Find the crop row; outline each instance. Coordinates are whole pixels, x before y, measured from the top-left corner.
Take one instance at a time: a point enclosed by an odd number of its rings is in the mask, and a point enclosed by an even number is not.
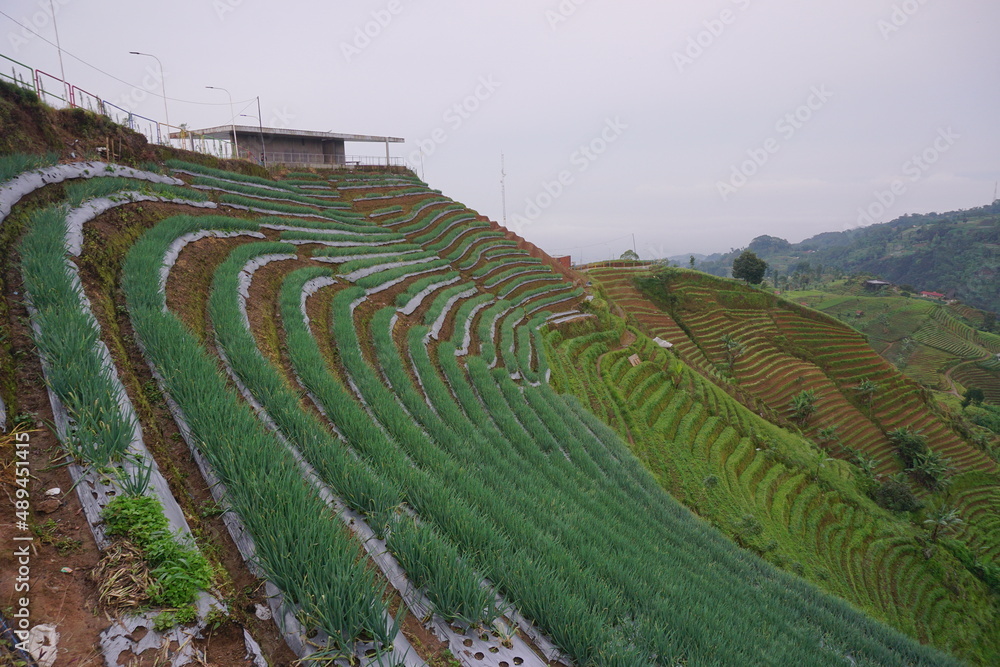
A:
[[[181,409],[190,431],[226,488],[228,506],[238,513],[255,542],[257,560],[266,577],[283,591],[289,603],[298,606],[300,618],[310,626],[320,628],[348,649],[362,635],[374,637],[386,647],[393,641],[387,631],[381,590],[364,563],[358,561],[358,545],[349,540],[313,487],[302,484],[299,463],[226,384],[215,363],[177,317],[166,311],[165,296],[160,290],[159,268],[169,245],[183,235],[208,226],[224,230],[245,230],[256,225],[238,220],[177,217],[166,220],[145,234],[127,255],[123,271],[123,289],[136,334],[164,382],[165,389]]]

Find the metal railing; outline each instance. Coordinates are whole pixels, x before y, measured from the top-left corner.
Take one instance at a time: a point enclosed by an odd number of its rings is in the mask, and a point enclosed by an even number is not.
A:
[[[237,156],[233,141],[192,133],[184,128],[169,125],[140,115],[106,100],[58,77],[0,54],[0,63],[3,69],[10,67],[10,74],[0,70],[0,79],[34,92],[42,102],[57,108],[81,108],[107,117],[116,123],[144,135],[150,143],[170,146],[223,158],[243,157],[252,161],[259,161],[259,154],[248,149],[243,156]],[[265,152],[265,163],[306,166],[406,166],[402,158],[371,156],[342,156],[307,153],[281,152]],[[172,138],[171,133],[183,135],[178,138]]]
[[[0,54],[0,58],[4,59],[4,70],[9,64],[11,71],[9,75],[4,71],[0,71],[0,78],[33,92],[37,93],[34,81],[34,70],[30,67],[20,62]]]
[[[280,164],[292,166],[300,165],[305,166],[387,166],[386,158],[378,156],[346,156],[310,153],[282,152],[266,151],[265,156],[266,161],[271,164]],[[403,158],[389,158],[388,166],[404,166]]]

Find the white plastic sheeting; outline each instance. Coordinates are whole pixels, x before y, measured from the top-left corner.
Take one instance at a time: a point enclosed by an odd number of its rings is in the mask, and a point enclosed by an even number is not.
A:
[[[83,225],[106,211],[125,204],[148,201],[162,202],[208,209],[216,209],[217,205],[213,202],[208,201],[204,202],[148,195],[134,191],[123,191],[107,197],[91,199],[82,203],[80,207],[70,210],[66,217],[67,237],[67,250],[70,255],[77,257],[82,253],[84,240],[83,231]]]
[[[461,280],[461,276],[454,276],[453,278],[431,284],[412,298],[402,307],[398,309],[398,312],[407,316],[412,315],[421,304],[425,298],[434,292],[442,288],[453,284]]]
[[[438,340],[439,333],[455,303],[462,299],[472,297],[479,293],[476,287],[472,287],[451,297],[442,310],[440,314],[433,324],[427,336],[434,340]]]
[[[111,177],[123,177],[170,185],[184,185],[183,181],[167,176],[134,169],[130,167],[99,162],[76,162],[37,169],[23,173],[0,186],[0,220],[5,219],[14,205],[24,196],[44,186],[78,178]]]

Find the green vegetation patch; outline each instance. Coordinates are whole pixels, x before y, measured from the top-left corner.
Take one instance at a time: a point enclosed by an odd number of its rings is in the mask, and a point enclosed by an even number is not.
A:
[[[192,545],[183,544],[171,535],[166,517],[158,500],[151,496],[116,496],[102,511],[107,535],[126,538],[138,547],[151,570],[154,582],[147,593],[152,604],[159,606],[178,607],[192,603],[200,590],[205,590],[211,585],[213,576],[212,568],[206,558]]]

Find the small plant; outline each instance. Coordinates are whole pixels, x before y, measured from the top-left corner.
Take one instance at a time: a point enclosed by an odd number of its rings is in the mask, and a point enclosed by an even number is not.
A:
[[[131,457],[125,466],[116,469],[117,480],[125,495],[134,497],[144,495],[150,483],[153,467],[152,461],[144,461],[137,457]]]
[[[205,625],[210,630],[217,630],[230,620],[229,616],[226,611],[218,607],[212,607],[205,616]]]
[[[175,610],[162,612],[155,617],[154,621],[153,630],[161,633],[180,625],[189,625],[193,623],[197,620],[197,609],[192,605],[187,605]]]
[[[34,523],[30,524],[31,531],[39,540],[44,545],[49,545],[54,546],[60,555],[65,555],[73,552],[82,547],[82,542],[74,539],[63,537],[59,535],[59,525],[54,519],[50,519],[40,524]]]
[[[517,630],[516,626],[507,622],[501,618],[497,618],[492,625],[492,629],[494,633],[498,638],[503,646],[509,649],[513,647],[513,640],[517,635]]]

